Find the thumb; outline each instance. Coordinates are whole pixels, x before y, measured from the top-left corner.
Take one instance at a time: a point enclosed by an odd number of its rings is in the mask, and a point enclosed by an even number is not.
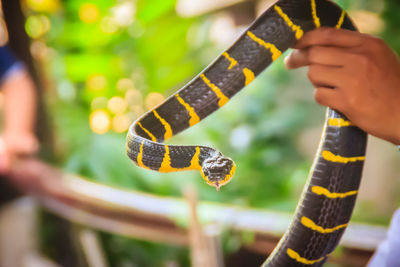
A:
[[[294,49],[284,60],[284,62],[287,69],[294,69],[306,66],[310,64],[309,57],[309,51],[308,49],[304,49],[300,50]]]

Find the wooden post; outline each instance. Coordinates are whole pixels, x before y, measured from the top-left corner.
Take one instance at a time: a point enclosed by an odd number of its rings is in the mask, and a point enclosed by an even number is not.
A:
[[[216,227],[216,225],[210,225],[206,227],[207,231],[205,233],[200,222],[198,218],[197,211],[198,202],[196,189],[192,187],[187,187],[184,191],[184,195],[189,207],[189,239],[191,254],[192,267],[201,267],[205,266],[212,267],[223,267],[223,258],[220,244],[219,231]]]

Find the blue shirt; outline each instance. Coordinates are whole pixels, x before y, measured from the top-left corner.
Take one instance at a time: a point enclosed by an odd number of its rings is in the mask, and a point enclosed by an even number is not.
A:
[[[388,229],[386,240],[381,243],[377,249],[375,253],[369,262],[368,267],[393,267],[400,266],[400,209],[394,213],[389,230]]]
[[[23,64],[19,61],[17,59],[12,52],[10,48],[6,45],[4,46],[0,46],[0,81],[2,81],[13,72],[18,71],[23,67]]]

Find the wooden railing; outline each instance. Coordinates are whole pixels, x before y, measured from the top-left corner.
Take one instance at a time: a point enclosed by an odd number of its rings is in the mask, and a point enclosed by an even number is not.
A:
[[[12,173],[12,178],[19,187],[37,198],[42,206],[52,212],[73,222],[92,228],[137,239],[179,245],[189,245],[187,226],[189,222],[189,208],[186,200],[170,197],[162,197],[135,191],[114,188],[91,182],[72,174],[67,174],[62,171],[36,159],[26,159],[15,164]],[[200,202],[197,206],[197,213],[199,220],[203,225],[211,223],[238,232],[254,232],[254,241],[245,247],[253,252],[267,255],[271,251],[287,227],[291,218],[290,214],[258,209],[253,209],[208,202]],[[332,255],[335,262],[345,262],[352,266],[364,266],[368,258],[378,245],[385,237],[386,231],[384,227],[355,223],[351,223],[341,242],[342,252],[339,256]]]

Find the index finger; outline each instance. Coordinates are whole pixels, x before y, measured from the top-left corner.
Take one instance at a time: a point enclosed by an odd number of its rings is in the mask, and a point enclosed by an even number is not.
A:
[[[325,46],[348,47],[353,47],[360,46],[363,42],[363,34],[349,30],[324,27],[311,31],[306,33],[298,42],[293,48],[299,49],[303,49],[308,47],[317,45],[320,46]]]

